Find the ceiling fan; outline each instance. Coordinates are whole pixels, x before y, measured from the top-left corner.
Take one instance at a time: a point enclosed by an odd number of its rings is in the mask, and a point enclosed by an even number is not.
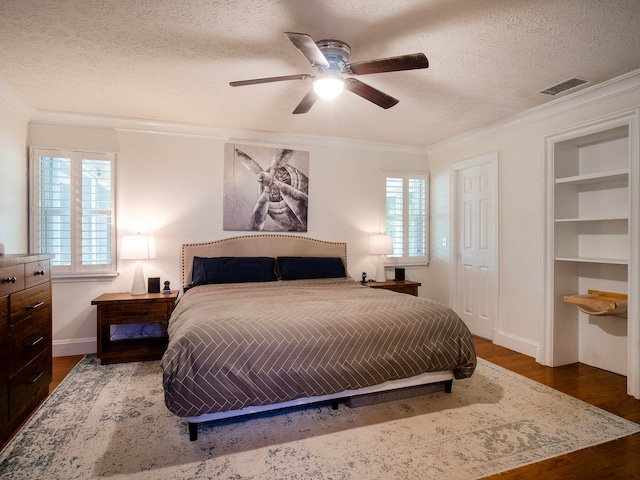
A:
[[[286,32],[285,35],[291,42],[307,59],[317,72],[313,74],[299,74],[229,82],[232,87],[292,80],[302,80],[313,78],[313,87],[305,96],[295,109],[292,114],[307,113],[319,97],[328,98],[335,98],[345,89],[385,109],[389,108],[397,104],[399,100],[350,76],[353,75],[364,75],[387,72],[427,68],[429,65],[426,56],[422,53],[411,54],[354,63],[348,62],[351,51],[350,45],[342,41],[330,39],[315,42],[309,35],[301,33]]]

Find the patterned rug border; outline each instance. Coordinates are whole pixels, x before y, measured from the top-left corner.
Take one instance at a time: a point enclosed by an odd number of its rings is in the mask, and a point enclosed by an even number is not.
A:
[[[477,478],[477,480],[526,466],[563,455],[569,454],[577,451],[615,441],[624,437],[640,433],[640,425],[632,421],[625,419],[602,408],[575,397],[519,374],[499,365],[484,359],[478,356],[478,361],[483,363],[487,366],[501,372],[504,375],[508,376],[521,382],[530,384],[542,390],[548,390],[556,396],[577,404],[582,408],[595,412],[599,412],[603,415],[619,419],[631,427],[635,426],[635,431],[622,432],[618,435],[602,441],[596,441],[587,445],[583,445],[543,459],[532,460],[522,464],[514,468],[506,468]]]
[[[518,374],[498,365],[478,357],[478,361],[490,375],[492,370],[498,374],[507,377],[514,382],[525,384],[528,388],[543,394],[548,394],[561,401],[566,402],[616,424],[621,427],[619,432],[601,440],[595,438],[578,446],[542,457],[534,456],[527,461],[523,461],[514,466],[508,466],[495,469],[496,465],[489,465],[486,472],[474,472],[474,476],[465,478],[483,478],[508,471],[551,458],[616,440],[620,438],[640,432],[640,425],[618,416],[605,410]],[[34,434],[30,430],[39,420],[41,416],[46,416],[48,407],[58,402],[67,395],[67,389],[76,387],[75,382],[77,375],[81,375],[85,369],[90,368],[96,365],[95,355],[91,354],[83,357],[73,368],[35,412],[32,416],[0,452],[0,474],[2,474],[5,463],[20,453],[23,447],[22,442],[29,443],[29,436]],[[113,476],[118,477],[132,475],[125,472],[98,476]],[[118,365],[100,367],[117,372]],[[218,423],[213,426],[202,426],[203,429],[218,428]],[[457,383],[461,388],[463,380],[454,382],[454,393]],[[211,460],[210,456],[204,454],[202,460]],[[236,478],[260,478],[251,476],[239,476]],[[186,435],[186,425],[183,430],[179,435]],[[343,474],[344,476],[334,478],[353,478]],[[158,362],[140,362],[149,364]],[[141,475],[140,478],[152,478]],[[445,407],[441,412],[447,412]],[[138,478],[135,473],[131,476]],[[204,450],[202,443],[200,447]]]

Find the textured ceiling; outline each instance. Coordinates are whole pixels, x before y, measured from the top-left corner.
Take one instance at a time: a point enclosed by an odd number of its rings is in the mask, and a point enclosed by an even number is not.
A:
[[[0,80],[10,84],[38,109],[334,137],[421,146],[427,146],[555,99],[537,92],[577,75],[590,81],[579,90],[640,68],[640,1],[636,0],[267,0],[0,0]],[[358,78],[400,100],[399,104],[387,111],[347,91],[334,101],[318,101],[307,115],[290,114],[311,86],[311,80],[283,82],[232,88],[228,81],[313,72],[309,64],[282,34],[287,31],[308,33],[315,39],[336,38],[351,44],[353,62],[417,52],[425,52],[430,62],[429,69],[362,76]]]

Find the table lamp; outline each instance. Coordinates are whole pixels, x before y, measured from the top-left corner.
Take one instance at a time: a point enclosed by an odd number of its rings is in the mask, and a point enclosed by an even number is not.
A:
[[[386,281],[385,264],[385,255],[393,253],[392,235],[387,235],[380,234],[378,235],[373,235],[369,237],[369,254],[374,255],[378,255],[378,261],[375,279],[376,282],[382,282]]]
[[[133,280],[131,292],[132,295],[142,295],[146,293],[146,289],[141,261],[156,258],[154,236],[137,234],[138,235],[123,235],[122,240],[122,245],[120,259],[137,260]]]

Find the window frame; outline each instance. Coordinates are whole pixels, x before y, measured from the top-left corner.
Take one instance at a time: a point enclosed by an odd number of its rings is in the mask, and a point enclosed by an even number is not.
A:
[[[380,206],[379,210],[380,218],[380,232],[392,235],[387,229],[387,178],[403,178],[403,195],[404,199],[403,206],[403,229],[404,233],[403,240],[403,250],[408,253],[408,249],[409,238],[408,234],[409,216],[408,212],[409,204],[407,200],[408,195],[407,188],[407,184],[410,179],[419,179],[425,181],[424,214],[424,235],[425,243],[423,256],[407,256],[409,255],[396,256],[386,255],[386,264],[393,266],[428,266],[430,262],[430,180],[429,173],[422,172],[390,171],[381,171],[380,180]]]
[[[69,208],[71,217],[70,224],[71,257],[69,265],[55,265],[52,261],[51,274],[53,279],[74,281],[78,279],[87,279],[117,276],[117,245],[116,216],[117,212],[116,203],[116,179],[117,157],[115,153],[66,149],[29,147],[29,241],[30,251],[36,253],[50,253],[42,251],[39,240],[41,228],[40,219],[40,157],[70,158],[70,178],[71,204]],[[93,265],[82,263],[82,229],[83,213],[82,198],[83,160],[98,160],[110,162],[110,214],[109,231],[110,243],[108,253],[111,259],[110,263]]]

